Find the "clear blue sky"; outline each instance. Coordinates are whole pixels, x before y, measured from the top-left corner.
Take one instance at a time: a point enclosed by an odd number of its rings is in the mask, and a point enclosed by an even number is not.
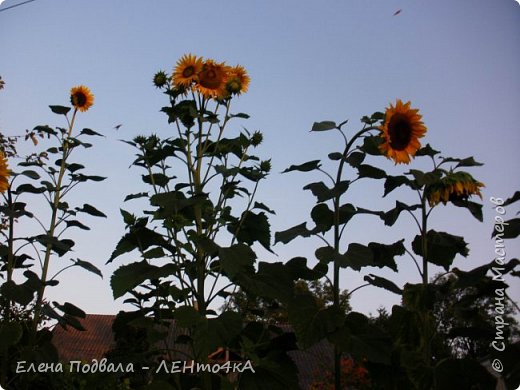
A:
[[[104,280],[80,270],[62,274],[60,286],[47,289],[50,299],[72,302],[90,313],[117,313],[123,300],[113,301],[109,284],[111,273],[120,263],[104,265],[124,230],[119,211],[126,194],[141,191],[140,170],[128,170],[135,151],[117,140],[154,132],[166,138],[172,131],[160,109],[167,102],[151,83],[154,72],[162,69],[170,72],[178,58],[187,52],[245,66],[252,78],[249,92],[236,100],[234,110],[250,113],[251,119],[240,124],[251,130],[263,130],[266,139],[259,152],[263,158],[272,157],[273,172],[259,192],[259,199],[278,212],[271,220],[273,232],[283,230],[305,221],[315,199],[301,187],[319,177],[295,173],[288,175],[278,174],[289,165],[319,158],[337,150],[340,139],[336,135],[308,133],[313,121],[350,119],[349,132],[359,128],[359,117],[382,109],[399,97],[418,107],[429,130],[424,140],[451,157],[473,156],[486,165],[471,172],[484,183],[484,223],[477,223],[466,210],[439,207],[432,219],[431,228],[465,236],[470,245],[470,257],[454,262],[460,269],[469,269],[493,259],[493,242],[490,238],[494,213],[488,200],[490,196],[507,197],[520,189],[519,168],[520,135],[517,116],[520,103],[520,6],[513,0],[412,1],[408,0],[254,1],[195,2],[115,0],[105,1],[38,0],[0,13],[0,73],[7,85],[0,95],[0,130],[8,135],[21,134],[39,124],[65,126],[60,117],[49,112],[48,104],[67,104],[70,87],[84,83],[95,93],[95,105],[79,118],[78,126],[93,128],[107,137],[95,140],[95,147],[76,156],[87,165],[87,172],[109,177],[105,182],[85,185],[70,201],[91,203],[109,215],[107,220],[89,219],[92,231],[72,235],[76,240],[76,256],[95,263],[104,273]],[[415,234],[413,221],[404,217],[392,228],[384,227],[381,221],[360,216],[348,228],[349,241],[365,243],[375,241],[390,243],[405,237],[409,242]],[[398,302],[397,296],[371,286],[352,295],[353,309],[367,313]],[[382,183],[362,184],[349,194],[353,203],[366,207],[390,209],[400,192],[381,202]],[[319,242],[297,239],[289,245],[274,246],[277,257],[259,250],[261,260],[285,261],[295,256],[307,256],[314,265],[313,253]],[[400,283],[420,281],[411,259],[399,259],[399,273],[367,270]],[[351,289],[363,283],[362,274],[342,271],[343,288]],[[409,169],[380,159],[373,164],[399,172]],[[519,241],[507,243],[508,255],[519,257]],[[20,152],[33,152],[32,143],[20,145]],[[0,10],[22,1],[6,0]],[[513,286],[513,296],[520,298],[520,286]],[[118,133],[112,127],[122,123]]]

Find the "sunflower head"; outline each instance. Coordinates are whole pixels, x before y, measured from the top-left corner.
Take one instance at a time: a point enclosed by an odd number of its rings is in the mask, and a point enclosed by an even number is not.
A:
[[[421,120],[422,116],[418,113],[419,109],[411,109],[411,102],[404,103],[398,98],[394,107],[391,103],[385,112],[385,120],[381,128],[383,141],[380,147],[381,152],[389,158],[393,159],[396,163],[410,163],[410,157],[414,155],[421,146],[419,138],[423,137],[426,131],[426,127]]]
[[[164,71],[158,71],[154,76],[153,81],[154,85],[158,88],[160,88],[164,87],[167,83],[168,80],[167,75]]]
[[[451,172],[444,177],[438,182],[428,186],[425,190],[425,195],[431,208],[440,203],[445,204],[450,201],[456,201],[467,200],[471,195],[476,195],[483,198],[479,188],[484,187],[483,183],[479,182],[466,172],[460,171],[456,172]]]
[[[10,171],[7,164],[7,160],[4,154],[1,150],[0,152],[0,193],[4,192],[9,188],[9,184],[8,179],[10,175]]]
[[[189,54],[187,54],[182,57],[178,61],[174,70],[173,75],[173,81],[174,85],[179,87],[188,88],[195,82],[197,82],[199,73],[201,72],[203,66],[203,62],[202,58]]]
[[[84,112],[88,110],[94,103],[94,96],[88,87],[81,85],[72,88],[70,94],[70,99],[71,103],[75,109]]]
[[[238,65],[229,69],[228,81],[226,83],[226,88],[227,92],[231,95],[237,94],[238,95],[247,92],[249,86],[250,78],[247,73],[244,67]]]
[[[206,98],[222,98],[226,96],[226,91],[225,87],[229,77],[230,67],[222,63],[218,63],[213,60],[209,59],[204,62],[201,71],[198,76],[198,82],[195,86],[196,90]]]

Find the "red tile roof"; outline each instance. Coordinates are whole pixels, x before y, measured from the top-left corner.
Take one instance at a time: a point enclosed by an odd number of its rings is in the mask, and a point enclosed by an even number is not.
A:
[[[100,359],[115,345],[114,336],[112,329],[112,324],[116,315],[88,314],[85,319],[79,319],[82,325],[87,331],[80,331],[68,326],[67,331],[58,325],[54,328],[52,341],[58,352],[60,360],[65,361],[79,360],[90,361],[93,359]]]

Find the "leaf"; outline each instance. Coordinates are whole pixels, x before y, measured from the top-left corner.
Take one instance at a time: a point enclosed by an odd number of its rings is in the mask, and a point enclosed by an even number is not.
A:
[[[308,280],[315,280],[320,278],[324,276],[327,271],[323,272],[319,268],[311,269],[307,267],[307,259],[302,257],[295,257],[288,261],[285,265],[285,267],[290,274],[292,279],[295,280],[301,279]]]
[[[359,152],[353,152],[349,154],[349,155],[346,159],[346,160],[349,164],[350,165],[355,168],[358,168],[364,160],[366,155],[365,153]]]
[[[309,237],[312,233],[306,228],[306,224],[305,222],[301,224],[293,227],[284,231],[278,232],[275,233],[275,244],[279,242],[286,244],[293,240],[295,238],[300,236],[303,237]]]
[[[514,195],[506,200],[502,205],[502,206],[506,206],[511,204],[519,200],[520,200],[520,191],[516,191]]]
[[[22,172],[21,171],[21,175],[23,175],[35,180],[39,179],[40,177],[40,175],[36,172],[32,170],[26,170]]]
[[[383,195],[384,197],[394,190],[402,185],[406,185],[410,187],[412,186],[412,182],[405,176],[400,175],[402,176],[387,176],[385,182],[384,186],[385,190]]]
[[[349,267],[357,271],[359,271],[362,267],[367,266],[373,263],[373,255],[371,250],[367,247],[361,244],[355,243],[351,243],[348,247],[347,251],[341,258],[339,265],[344,268]]]
[[[334,223],[334,212],[324,203],[320,203],[313,207],[311,213],[311,217],[316,225],[316,227],[311,231],[314,233],[324,233],[331,229],[331,228]]]
[[[377,179],[381,179],[386,177],[386,173],[384,170],[371,166],[372,165],[363,164],[358,167],[358,171],[359,177],[365,177]]]
[[[331,130],[336,128],[337,127],[335,122],[331,121],[324,121],[320,122],[315,122],[312,127],[311,131],[317,131],[315,132]]]
[[[55,237],[50,237],[46,235],[39,235],[35,236],[35,240],[42,244],[42,245],[46,247],[48,246],[61,257],[65,254],[70,251],[70,250],[75,244],[73,240],[67,239],[60,240]]]
[[[385,364],[389,364],[392,350],[392,342],[377,326],[370,324],[368,319],[365,315],[355,312],[350,312],[346,317],[344,324],[342,327],[328,337],[329,340],[342,351],[354,356],[357,359],[366,359],[371,362]]]
[[[169,177],[161,173],[153,173],[155,174],[147,175],[142,175],[142,179],[145,183],[153,185],[157,185],[161,187],[164,187],[169,183],[170,179]]]
[[[132,194],[130,194],[125,197],[124,202],[128,201],[129,200],[145,197],[148,197],[148,193],[144,192],[140,192],[142,193]]]
[[[415,156],[428,156],[433,157],[438,154],[440,153],[440,152],[434,149],[429,145],[431,144],[427,144],[427,145],[419,149],[415,154]]]
[[[462,159],[454,158],[444,158],[441,163],[450,162],[457,162],[457,164],[454,168],[460,167],[464,167],[481,166],[485,164],[483,164],[475,161],[473,157],[471,157],[473,156]]]
[[[413,211],[421,207],[419,204],[414,205],[410,206],[404,203],[397,201],[396,202],[396,208],[392,209],[385,213],[380,214],[380,216],[383,220],[387,226],[391,226],[395,223],[399,216],[401,212],[405,210],[412,211]]]
[[[256,255],[250,247],[241,243],[233,245],[230,247],[221,247],[218,252],[222,267],[224,271],[230,278],[234,278],[238,274],[242,272],[250,272],[254,271],[253,265],[256,259]]]
[[[64,313],[74,317],[84,318],[86,317],[86,313],[81,309],[74,305],[70,303],[66,302],[62,305],[57,304],[59,303],[53,302],[56,307]]]
[[[321,164],[320,165],[320,160],[314,160],[298,165],[292,165],[288,168],[283,171],[282,173],[286,173],[292,171],[308,172],[320,168]]]
[[[260,202],[255,202],[253,208],[254,209],[260,209],[274,215],[276,213],[264,204]]]
[[[364,138],[364,142],[360,149],[367,154],[376,156],[380,156],[383,154],[382,153],[379,148],[383,141],[381,137],[379,136],[368,136]]]
[[[102,217],[106,218],[107,217],[105,214],[98,210],[94,207],[88,204],[84,204],[82,208],[76,208],[77,213],[78,212],[82,212],[98,217]]]
[[[468,255],[469,251],[463,237],[453,235],[443,232],[438,232],[434,230],[429,230],[426,235],[427,245],[427,258],[428,262],[444,267],[445,270],[448,271],[456,255],[459,254],[465,257]],[[418,255],[423,256],[422,243],[422,239],[420,235],[417,235],[412,243],[412,250]]]
[[[102,273],[99,269],[89,262],[78,259],[74,260],[71,259],[76,267],[77,266],[78,266],[87,270],[88,271],[100,276],[102,279],[103,277]]]
[[[299,343],[305,348],[307,348],[323,339],[338,329],[343,324],[344,318],[344,314],[340,310],[333,306],[319,310],[316,300],[314,296],[310,294],[297,294],[289,304],[288,308],[289,320],[293,327]]]
[[[19,185],[16,189],[16,193],[18,194],[25,193],[29,193],[38,194],[46,192],[46,188],[44,187],[36,187],[31,184],[27,183],[26,183]]]
[[[111,256],[107,262],[107,264],[111,262],[120,255],[127,253],[139,248],[140,250],[145,251],[150,247],[156,245],[168,250],[170,253],[175,253],[176,249],[170,245],[168,243],[161,234],[149,229],[145,226],[132,226],[129,232],[121,238]]]
[[[84,134],[90,136],[99,136],[103,137],[103,135],[95,131],[88,128],[85,128],[81,130],[80,134]]]
[[[111,278],[111,285],[114,299],[117,299],[141,284],[148,279],[157,279],[161,277],[166,277],[172,274],[175,270],[176,266],[170,263],[160,267],[148,264],[146,260],[139,262],[134,262],[120,267],[114,272]]]
[[[61,115],[65,115],[69,112],[71,108],[69,107],[62,106],[58,105],[50,105],[49,107],[53,113],[55,113]]]
[[[502,239],[510,239],[518,237],[520,234],[520,218],[515,218],[503,222],[503,224],[499,224],[495,223],[495,227],[492,233],[492,237],[496,237],[498,233]]]
[[[314,182],[316,183],[311,183],[303,187],[304,190],[311,190],[312,194],[317,197],[317,201],[319,202],[323,202],[327,200],[331,199],[335,196],[334,195],[333,191],[326,186],[323,182]]]
[[[333,161],[337,161],[342,159],[343,158],[343,154],[339,152],[328,153],[328,158]]]
[[[238,113],[236,114],[232,114],[228,117],[232,118],[237,117],[237,118],[248,119],[250,116],[248,114],[242,113]]]
[[[256,214],[250,211],[245,211],[242,215],[241,220],[235,224],[229,225],[228,230],[237,237],[239,242],[244,242],[250,245],[257,241],[266,249],[270,251],[270,242],[271,236],[270,231],[270,227],[267,216],[262,212]]]
[[[189,329],[202,323],[206,320],[196,309],[190,306],[181,306],[174,309],[174,317],[177,322],[178,320],[178,327],[185,328]]]
[[[481,222],[483,222],[482,204],[481,204],[467,200],[459,199],[453,199],[451,200],[450,200],[452,204],[458,207],[460,207],[467,208],[474,217]]]
[[[378,287],[383,288],[396,294],[401,295],[402,293],[402,289],[401,289],[395,284],[391,281],[385,278],[377,276],[377,275],[370,274],[366,276],[363,279],[374,286]]]
[[[430,185],[438,183],[441,178],[442,174],[440,170],[437,170],[430,172],[425,173],[419,170],[410,169],[409,174],[413,175],[413,176],[419,187],[422,187],[426,185]]]
[[[23,306],[27,306],[33,299],[35,293],[39,286],[33,288],[30,284],[26,282],[22,284],[18,285],[13,281],[11,280],[6,282],[0,287],[0,291],[3,298],[11,300],[18,303]]]
[[[69,227],[77,227],[83,230],[89,230],[91,229],[87,226],[76,220],[66,220],[65,222],[68,228]]]

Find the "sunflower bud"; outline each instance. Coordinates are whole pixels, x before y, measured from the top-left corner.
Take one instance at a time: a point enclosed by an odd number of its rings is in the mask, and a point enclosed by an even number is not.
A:
[[[154,85],[158,88],[160,88],[164,87],[167,83],[168,78],[166,73],[164,71],[160,71],[156,73],[153,79],[153,81]]]
[[[265,160],[260,163],[260,169],[262,172],[269,173],[271,169],[271,161],[269,160]]]
[[[255,131],[253,134],[252,138],[251,136],[251,145],[255,147],[261,144],[263,140],[263,136],[261,132],[260,131]]]

